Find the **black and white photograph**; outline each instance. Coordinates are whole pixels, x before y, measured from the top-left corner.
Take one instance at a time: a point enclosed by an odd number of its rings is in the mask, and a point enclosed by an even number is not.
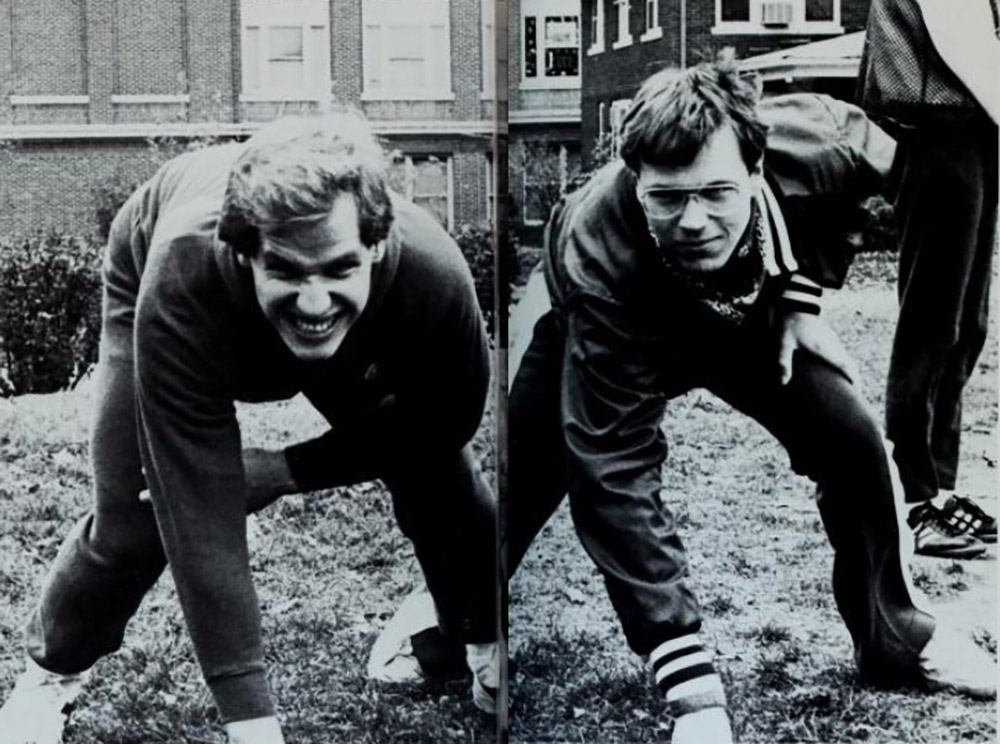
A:
[[[997,23],[995,3],[926,1],[582,0],[577,17],[563,0],[518,0],[510,8],[510,175],[512,252],[506,506],[508,529],[510,740],[695,744],[798,742],[995,742],[997,333],[989,298],[997,212]],[[563,51],[569,37],[579,46],[579,64]]]
[[[996,291],[1000,13],[994,0],[0,0],[0,744],[555,744],[992,743],[997,742],[997,536],[1000,393]]]

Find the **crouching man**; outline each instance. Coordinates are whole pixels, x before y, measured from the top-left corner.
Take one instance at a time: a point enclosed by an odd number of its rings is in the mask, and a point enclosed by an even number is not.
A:
[[[915,685],[988,697],[995,694],[995,663],[971,641],[936,630],[933,617],[916,604],[901,545],[892,470],[879,428],[852,383],[852,363],[819,312],[823,286],[839,286],[850,260],[845,233],[856,227],[857,204],[880,189],[893,157],[894,143],[855,107],[817,95],[790,95],[759,102],[754,84],[739,77],[731,62],[658,72],[644,83],[622,121],[620,157],[556,207],[546,231],[545,273],[551,308],[538,319],[511,386],[509,405],[508,568],[512,571],[567,491],[575,526],[583,545],[600,570],[631,649],[648,658],[675,720],[673,744],[728,744],[732,739],[723,684],[699,635],[701,616],[688,582],[684,547],[659,494],[667,446],[661,426],[667,401],[693,388],[704,387],[766,427],[787,449],[793,468],[818,483],[820,513],[835,554],[833,585],[837,606],[851,634],[862,678],[881,685]]]
[[[0,714],[0,731],[4,744],[59,742],[64,721],[60,708],[79,691],[82,673],[121,645],[126,624],[169,563],[198,660],[232,742],[283,742],[263,659],[260,612],[251,579],[245,515],[282,495],[382,478],[391,493],[397,521],[413,545],[446,635],[467,645],[478,705],[489,708],[496,679],[495,504],[467,446],[481,420],[489,384],[488,344],[469,269],[455,243],[424,211],[388,192],[383,153],[361,116],[346,110],[327,117],[277,121],[246,142],[186,154],[168,163],[127,201],[113,223],[103,271],[104,305],[92,446],[95,504],[63,543],[27,628],[28,667]],[[278,401],[302,392],[333,426],[324,436],[277,452],[243,452],[233,401]]]

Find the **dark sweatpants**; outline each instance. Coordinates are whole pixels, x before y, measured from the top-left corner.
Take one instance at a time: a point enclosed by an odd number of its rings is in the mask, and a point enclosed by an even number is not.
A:
[[[991,266],[996,239],[997,201],[997,127],[985,125],[965,128],[957,126],[905,136],[900,142],[901,176],[895,211],[900,230],[899,287],[900,311],[889,370],[886,404],[887,437],[894,443],[894,454],[908,503],[932,499],[940,489],[954,490],[959,456],[963,389],[974,369],[986,337]]]
[[[764,425],[787,449],[795,471],[810,476],[820,487],[819,509],[835,554],[833,582],[837,605],[853,637],[862,673],[872,680],[895,682],[913,665],[934,629],[934,619],[915,607],[905,572],[890,464],[878,427],[854,388],[840,373],[812,356],[797,353],[791,383],[780,386],[774,337],[760,324],[709,336],[691,333],[692,345],[670,356],[684,364],[665,376],[666,398],[702,386]],[[569,492],[572,516],[581,541],[601,571],[632,650],[645,655],[665,640],[699,630],[701,619],[696,600],[688,586],[685,555],[670,515],[656,497],[633,496],[634,502],[623,501],[618,488],[616,501],[607,504]],[[533,539],[567,493],[567,468],[573,466],[563,432],[561,407],[573,405],[562,384],[566,325],[555,310],[541,317],[513,383],[509,401],[508,573],[512,575]],[[653,511],[664,514],[662,521],[648,518]]]
[[[106,298],[101,354],[95,378],[95,408],[91,446],[95,502],[64,542],[43,586],[41,599],[27,625],[28,654],[43,668],[60,673],[75,673],[91,667],[98,658],[119,649],[126,625],[167,564],[151,505],[137,499],[144,484],[137,436],[131,330],[132,314],[121,302]],[[370,436],[351,439],[352,451],[330,457],[320,485],[331,487],[382,478],[391,492],[396,519],[412,544],[439,613],[442,629],[459,642],[488,642],[496,639],[495,560],[495,505],[491,491],[478,469],[469,446],[436,453],[426,448],[394,453],[376,430]],[[313,400],[322,413],[322,400]]]

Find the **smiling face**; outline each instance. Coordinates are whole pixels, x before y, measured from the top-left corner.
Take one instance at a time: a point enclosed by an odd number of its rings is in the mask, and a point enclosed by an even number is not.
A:
[[[370,291],[373,250],[362,244],[359,233],[357,208],[353,196],[343,195],[337,198],[329,214],[321,220],[291,224],[270,233],[262,233],[261,249],[246,261],[251,268],[257,299],[265,316],[294,355],[305,362],[330,358],[337,350],[367,304]]]
[[[638,175],[637,191],[651,231],[664,255],[683,269],[693,272],[710,272],[724,266],[737,246],[749,222],[753,195],[758,187],[756,176],[748,170],[741,155],[737,138],[731,127],[723,126],[712,134],[693,161],[686,166],[659,166],[642,162]]]

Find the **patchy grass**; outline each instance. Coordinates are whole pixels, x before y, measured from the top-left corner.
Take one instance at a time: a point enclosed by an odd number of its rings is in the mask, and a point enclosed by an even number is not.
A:
[[[495,742],[495,722],[473,708],[468,681],[412,687],[374,683],[365,679],[365,661],[376,636],[420,577],[411,546],[395,525],[389,496],[379,482],[284,499],[256,516],[251,534],[252,564],[263,616],[267,665],[288,743],[474,742]],[[73,392],[0,401],[0,590],[5,600],[0,606],[0,696],[6,697],[23,665],[21,627],[65,533],[90,503],[86,425],[92,401],[86,389]],[[128,630],[123,650],[98,662],[69,722],[65,744],[224,743],[225,737],[196,663],[170,577],[165,575],[146,599]],[[321,432],[325,425],[303,399],[280,404],[243,406],[239,410],[246,446],[277,446]],[[473,444],[483,468],[493,477],[492,409]]]
[[[830,588],[832,557],[813,499],[814,485],[790,472],[786,454],[761,427],[702,390],[670,403],[666,430],[671,449],[664,471],[664,501],[676,518],[689,555],[693,584],[704,612],[703,640],[716,650],[737,736],[745,744],[854,742],[926,744],[996,741],[996,706],[954,696],[871,689],[860,685],[853,665],[851,640],[837,613]],[[631,743],[668,740],[671,723],[647,670],[628,649],[599,576],[577,541],[565,503],[535,542],[511,585],[510,609],[512,682],[511,741]],[[864,396],[880,417],[896,310],[893,256],[862,256],[846,289],[829,297],[826,314],[861,365]],[[962,562],[916,557],[913,567],[914,580],[929,596],[939,616],[968,633],[989,653],[996,654],[996,562],[993,548],[988,559]],[[995,323],[987,347],[967,389],[959,488],[996,513],[997,356]]]

